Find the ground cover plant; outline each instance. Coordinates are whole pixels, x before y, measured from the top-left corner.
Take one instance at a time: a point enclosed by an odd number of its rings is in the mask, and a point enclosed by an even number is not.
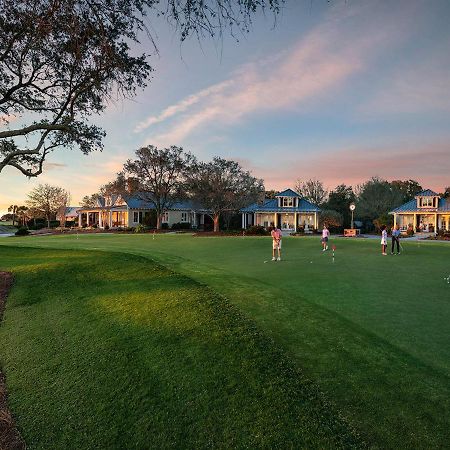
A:
[[[204,285],[138,256],[117,253],[5,247],[0,247],[1,266],[15,273],[15,281],[0,331],[0,363],[6,377],[11,408],[24,438],[30,448],[193,448],[276,447],[341,448],[364,447],[363,442],[335,408],[301,372],[279,347],[223,297]]]
[[[105,250],[112,250],[154,258],[171,269],[195,279],[221,293],[247,316],[255,320],[259,328],[285,350],[297,366],[303,370],[358,429],[370,445],[383,448],[443,448],[450,440],[448,421],[450,413],[450,346],[448,328],[450,321],[449,285],[443,279],[449,275],[450,245],[437,242],[403,242],[404,252],[398,256],[381,257],[378,240],[334,240],[337,246],[334,264],[329,252],[322,253],[319,239],[314,237],[283,239],[283,262],[275,263],[270,262],[271,238],[257,237],[198,238],[176,234],[161,236],[144,235],[126,236],[115,235],[73,236],[4,239],[3,245]]]

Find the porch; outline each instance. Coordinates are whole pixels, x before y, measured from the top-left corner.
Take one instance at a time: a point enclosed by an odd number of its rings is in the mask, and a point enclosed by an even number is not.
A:
[[[296,212],[290,213],[284,213],[275,212],[271,213],[242,213],[242,228],[246,229],[250,226],[257,225],[265,228],[274,227],[279,227],[283,231],[297,232],[301,229],[307,232],[318,228],[318,216],[317,212],[307,213]]]

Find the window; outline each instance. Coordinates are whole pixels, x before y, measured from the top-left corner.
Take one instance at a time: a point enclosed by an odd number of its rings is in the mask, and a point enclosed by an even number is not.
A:
[[[138,223],[139,219],[139,213],[137,212],[133,212],[133,221],[134,223]]]
[[[282,200],[282,206],[285,207],[293,207],[294,205],[294,198],[292,197],[283,197]]]
[[[188,213],[186,212],[182,212],[181,215],[181,222],[188,222]]]
[[[421,206],[424,207],[433,207],[434,205],[434,198],[432,197],[422,197],[421,200]]]
[[[162,215],[162,220],[161,218],[162,223],[168,223],[169,221],[169,214],[168,212],[164,212]]]

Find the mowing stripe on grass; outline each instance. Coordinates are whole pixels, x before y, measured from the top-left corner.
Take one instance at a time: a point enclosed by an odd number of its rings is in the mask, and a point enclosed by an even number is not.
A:
[[[0,331],[0,362],[7,376],[12,408],[25,439],[31,448],[252,448],[338,448],[363,447],[364,443],[352,427],[288,358],[281,349],[223,297],[192,279],[170,271],[147,259],[125,254],[79,251],[21,249],[4,247],[0,250],[2,267],[15,272],[16,281]]]

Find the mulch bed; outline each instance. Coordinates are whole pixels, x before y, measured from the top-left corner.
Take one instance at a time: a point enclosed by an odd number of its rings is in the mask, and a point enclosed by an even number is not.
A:
[[[21,450],[26,449],[25,443],[21,437],[16,427],[12,416],[7,405],[7,395],[5,379],[4,375],[0,371],[0,450]],[[6,299],[13,283],[13,277],[10,272],[0,272],[0,322],[1,320],[5,309]]]

